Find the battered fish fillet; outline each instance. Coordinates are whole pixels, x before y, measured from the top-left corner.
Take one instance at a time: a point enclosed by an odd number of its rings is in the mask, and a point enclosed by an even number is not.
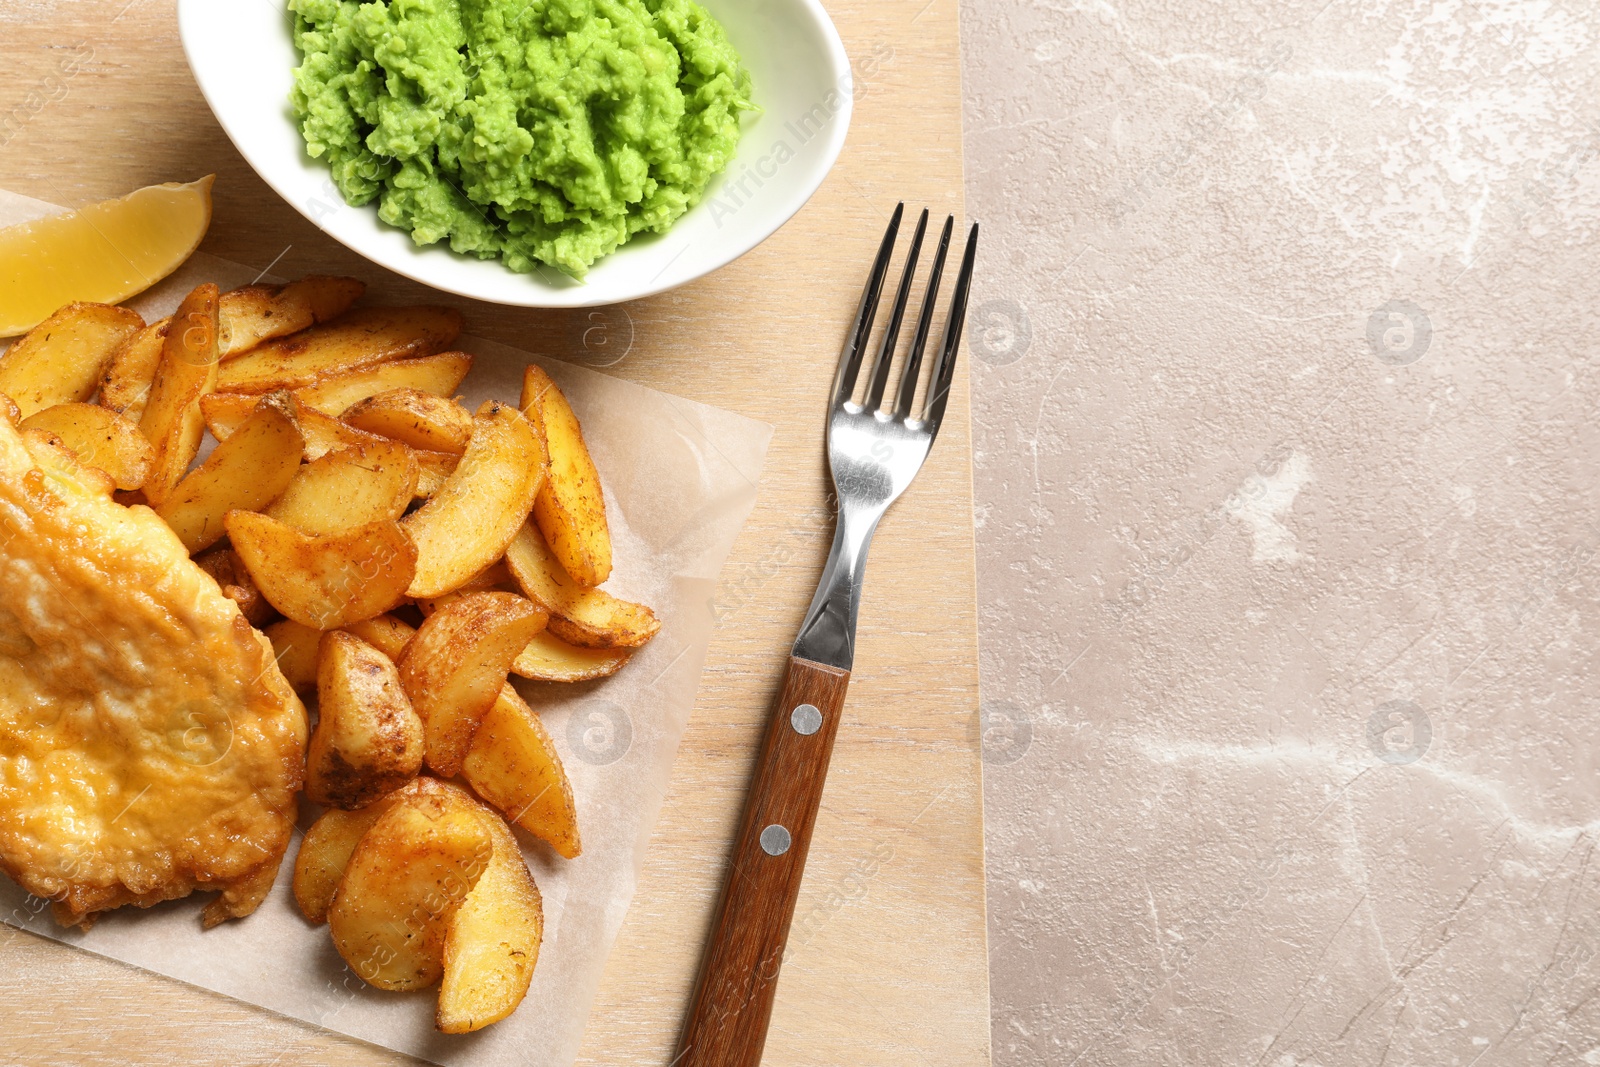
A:
[[[222,891],[203,911],[205,926],[252,913],[270,888],[294,827],[307,733],[306,711],[277,667],[269,644],[189,556],[176,536],[149,508],[116,504],[102,480],[80,476],[0,417],[0,867],[29,892],[51,900],[58,923],[87,926],[99,912],[131,903],[143,907],[201,890]]]

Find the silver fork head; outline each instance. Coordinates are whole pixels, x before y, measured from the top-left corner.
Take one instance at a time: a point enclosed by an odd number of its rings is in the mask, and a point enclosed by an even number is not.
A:
[[[922,406],[915,418],[911,413],[922,378],[924,357],[954,224],[953,215],[944,224],[913,336],[890,407],[884,408],[884,398],[928,220],[927,209],[921,212],[883,333],[867,373],[860,403],[854,399],[867,346],[887,275],[903,211],[901,204],[892,215],[864,290],[856,319],[841,355],[829,411],[828,434],[829,458],[842,511],[848,508],[883,510],[904,491],[923,463],[942,422],[960,342],[974,262],[978,226],[971,227],[949,307],[943,337],[928,377]]]
[[[923,376],[923,362],[954,224],[953,215],[945,221],[897,389],[887,392],[896,351],[928,219],[926,209],[920,215],[885,327],[865,379],[860,403],[854,399],[903,214],[904,204],[897,206],[879,248],[839,362],[829,409],[827,444],[839,509],[834,543],[822,579],[793,650],[796,656],[848,670],[853,660],[853,640],[867,550],[878,520],[920,471],[941,425],[954,372],[974,265],[978,225],[970,229],[936,357],[927,373],[922,405],[915,417],[911,415]],[[886,411],[883,404],[886,394],[894,402]]]

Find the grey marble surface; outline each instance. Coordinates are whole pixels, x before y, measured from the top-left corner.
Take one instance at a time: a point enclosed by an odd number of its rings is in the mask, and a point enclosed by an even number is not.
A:
[[[967,350],[973,362],[994,1061],[1002,1067],[1042,1064],[1600,1064],[1600,695],[1595,676],[1600,616],[1600,377],[1600,8],[1562,2],[1045,2],[968,0],[963,7],[967,200],[987,233]]]

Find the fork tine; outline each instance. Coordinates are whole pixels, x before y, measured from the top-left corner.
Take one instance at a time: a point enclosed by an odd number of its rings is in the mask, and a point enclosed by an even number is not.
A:
[[[905,368],[900,381],[897,400],[893,414],[898,420],[909,416],[920,377],[921,363],[937,299],[940,282],[953,227],[953,215],[948,217],[943,227]]]
[[[843,347],[834,385],[832,404],[836,406],[849,400],[854,390],[857,376],[875,315],[904,207],[903,202],[897,205],[886,230],[859,305],[854,325]]]
[[[950,307],[938,361],[933,369],[923,422],[927,424],[931,435],[936,436],[947,402],[960,341],[974,264],[979,227],[975,222],[970,229]]]
[[[880,407],[892,367],[898,339],[929,215],[928,210],[923,208],[909,249],[891,313],[870,371],[864,402],[865,411],[876,411]]]

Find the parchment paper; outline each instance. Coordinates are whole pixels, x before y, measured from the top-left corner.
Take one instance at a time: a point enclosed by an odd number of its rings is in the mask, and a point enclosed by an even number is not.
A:
[[[511,1017],[473,1035],[441,1035],[432,1028],[437,988],[406,995],[377,991],[363,984],[334,951],[326,926],[312,927],[300,916],[288,887],[297,835],[271,895],[254,915],[204,932],[198,924],[202,894],[145,910],[126,908],[104,915],[89,933],[59,930],[43,902],[0,876],[0,919],[16,926],[373,1043],[441,1064],[560,1066],[574,1062],[604,963],[626,914],[695,695],[713,623],[709,607],[718,573],[754,502],[771,426],[500,344],[466,338],[458,346],[478,356],[462,391],[470,408],[491,396],[516,402],[525,363],[537,359],[571,398],[602,476],[615,554],[614,576],[606,588],[653,606],[663,622],[660,634],[612,678],[576,686],[515,682],[553,734],[575,791],[584,854],[569,862],[518,830],[528,864],[543,895],[545,935],[529,996]],[[151,320],[169,313],[192,286],[211,280],[226,288],[255,281],[255,271],[198,253],[176,274],[130,304]],[[55,207],[0,190],[0,226],[51,213]],[[302,809],[302,831],[316,812],[307,803]],[[383,293],[368,292],[365,303],[383,303]]]

